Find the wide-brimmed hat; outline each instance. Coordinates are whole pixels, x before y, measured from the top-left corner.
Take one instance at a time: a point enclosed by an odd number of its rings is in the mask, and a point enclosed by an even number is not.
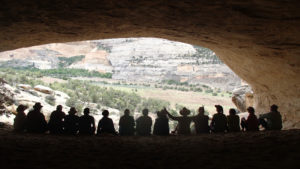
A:
[[[42,108],[43,107],[40,102],[39,102],[35,103],[36,104],[32,107],[35,108]]]
[[[189,109],[188,111],[188,109],[184,107],[181,111],[180,109],[180,114],[183,115],[189,115],[191,113]]]
[[[223,107],[220,105],[215,105],[215,106],[217,110],[221,110],[223,113]]]

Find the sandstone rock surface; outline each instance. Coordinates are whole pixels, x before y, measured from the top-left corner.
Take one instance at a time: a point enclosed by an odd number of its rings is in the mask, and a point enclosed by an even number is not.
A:
[[[227,1],[209,1],[205,0],[193,1],[186,0],[178,1],[169,1],[159,0],[130,2],[132,1],[106,0],[102,1],[92,0],[64,0],[55,2],[48,0],[29,0],[20,2],[16,0],[5,0],[1,3],[0,18],[0,51],[10,50],[22,47],[49,43],[123,37],[157,37],[180,41],[210,48],[235,72],[252,86],[254,93],[254,105],[258,112],[266,112],[271,104],[277,104],[283,115],[286,127],[300,127],[300,80],[299,76],[300,70],[300,9],[300,1],[296,0],[276,1],[263,0],[241,1],[237,0]]]
[[[245,85],[233,90],[232,94],[232,102],[235,104],[239,111],[244,112],[248,111],[247,110],[247,107],[251,106],[252,108],[253,104],[253,91],[252,91],[250,86],[249,85]]]

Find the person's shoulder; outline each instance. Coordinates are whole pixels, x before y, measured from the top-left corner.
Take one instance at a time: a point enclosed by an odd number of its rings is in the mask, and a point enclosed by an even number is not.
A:
[[[27,113],[30,114],[34,113],[34,110],[31,110]]]

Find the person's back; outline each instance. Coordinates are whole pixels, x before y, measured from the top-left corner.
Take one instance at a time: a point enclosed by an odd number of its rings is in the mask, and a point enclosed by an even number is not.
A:
[[[136,121],[136,129],[137,135],[143,136],[148,135],[152,134],[151,133],[152,120],[148,115],[148,111],[149,110],[145,109],[143,111],[143,116],[139,117]]]
[[[19,105],[17,109],[17,114],[14,120],[14,125],[13,123],[14,129],[14,131],[19,132],[23,132],[26,128],[26,114],[24,112],[27,108],[27,107],[23,105]]]
[[[67,134],[76,135],[78,131],[79,125],[79,117],[76,115],[75,115],[77,111],[76,110],[74,107],[72,107],[69,112],[69,115],[65,116],[64,119],[64,133]]]
[[[220,114],[218,113],[214,115],[212,120],[213,122],[213,131],[216,132],[224,132],[227,128],[227,119],[225,115],[224,114]]]
[[[191,134],[190,123],[191,125],[192,119],[193,118],[186,116],[182,116],[184,117],[179,117],[177,121],[178,121],[178,131],[177,129],[178,134],[181,134],[186,135]]]
[[[228,131],[231,132],[235,132],[240,131],[240,119],[238,115],[236,115],[236,111],[234,109],[230,109],[229,111],[230,115],[226,117],[228,118],[227,119]]]
[[[63,132],[63,119],[65,116],[65,114],[62,110],[62,106],[60,105],[58,105],[56,111],[53,111],[50,116],[50,119],[48,125],[49,130],[51,134],[62,134]]]
[[[28,132],[35,133],[43,133],[47,131],[47,123],[45,119],[45,117],[40,111],[42,107],[39,102],[34,105],[34,109],[28,113],[27,118],[26,124],[27,130]]]
[[[161,112],[157,112],[158,118],[156,118],[154,125],[153,134],[156,135],[164,136],[165,135],[169,135],[170,130],[169,127],[169,121],[165,114],[164,114]]]
[[[114,135],[118,133],[115,130],[114,125],[112,119],[108,117],[109,113],[107,110],[105,110],[102,112],[103,118],[99,121],[98,125],[97,132],[98,135],[105,134],[112,134]]]
[[[123,136],[135,135],[134,134],[134,127],[135,125],[134,118],[128,114],[130,114],[130,111],[127,109],[126,109],[123,116],[120,118],[119,125],[119,134]]]
[[[282,117],[280,113],[280,112],[277,111],[278,107],[277,105],[272,105],[271,108],[271,112],[264,114],[260,115],[260,119],[262,119],[266,118],[267,120],[267,124],[266,129],[271,130],[281,130],[282,128]]]
[[[249,114],[249,115],[246,121],[247,126],[246,130],[249,131],[257,131],[259,130],[258,126],[259,124],[257,116],[254,114]]]
[[[199,107],[198,111],[199,113],[198,115],[193,118],[193,120],[195,124],[195,129],[197,134],[205,133],[209,133],[209,126],[208,124],[209,118],[208,116],[204,114],[204,107]]]
[[[259,122],[256,115],[255,114],[255,109],[252,107],[248,107],[247,110],[249,114],[249,116],[248,116],[246,121],[243,117],[242,120],[241,124],[243,129],[243,131],[245,127],[246,131],[259,131]]]
[[[177,134],[183,135],[187,135],[191,134],[191,132],[190,125],[193,119],[193,117],[188,117],[188,116],[190,113],[190,111],[184,107],[180,112],[180,114],[183,116],[179,117],[176,117],[172,115],[168,112],[167,113],[170,118],[174,120],[178,121],[178,124],[176,128]],[[166,111],[166,109],[162,110],[165,111]]]
[[[215,132],[225,132],[227,129],[227,119],[225,115],[223,113],[223,107],[219,105],[214,106],[216,107],[218,113],[214,114],[212,120],[211,124],[212,128],[212,131]]]
[[[95,122],[94,117],[89,115],[89,110],[87,107],[84,111],[84,115],[79,118],[79,134],[86,135],[93,135],[95,131]]]

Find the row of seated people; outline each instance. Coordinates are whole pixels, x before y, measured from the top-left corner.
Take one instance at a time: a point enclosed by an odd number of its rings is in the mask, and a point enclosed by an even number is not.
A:
[[[234,109],[230,109],[229,114],[227,117],[223,114],[223,107],[219,105],[215,105],[217,113],[216,112],[211,120],[211,124],[209,126],[209,117],[204,114],[204,107],[199,107],[197,116],[189,116],[190,112],[188,109],[184,108],[180,111],[181,116],[176,117],[172,115],[165,109],[157,112],[157,117],[154,124],[153,131],[154,135],[170,135],[169,122],[169,118],[179,122],[174,133],[181,135],[187,135],[191,134],[190,124],[194,121],[196,134],[215,132],[236,132],[241,130],[240,125],[242,130],[251,131],[258,131],[260,125],[269,130],[280,130],[282,127],[282,121],[280,113],[277,111],[278,107],[272,104],[270,113],[262,114],[258,120],[253,107],[249,107],[248,110],[249,115],[247,119],[242,118],[241,123],[239,118]],[[51,134],[94,135],[96,130],[94,117],[89,115],[89,108],[84,108],[84,115],[80,117],[76,116],[77,111],[73,106],[66,116],[62,109],[62,105],[57,106],[57,109],[51,113],[49,122],[47,123],[44,116],[41,112],[42,106],[39,102],[33,106],[33,110],[29,111],[27,115],[24,112],[28,107],[21,105],[17,108],[17,113],[14,124],[14,130],[20,132],[26,131],[32,133],[44,133],[49,130]],[[130,136],[135,134],[143,136],[151,135],[152,121],[151,117],[148,116],[148,110],[144,108],[142,116],[134,120],[133,116],[130,116],[130,112],[127,108],[119,121],[119,134],[115,129],[112,119],[108,117],[110,113],[106,110],[102,111],[103,118],[98,122],[97,133],[99,135],[103,134],[124,135]]]

